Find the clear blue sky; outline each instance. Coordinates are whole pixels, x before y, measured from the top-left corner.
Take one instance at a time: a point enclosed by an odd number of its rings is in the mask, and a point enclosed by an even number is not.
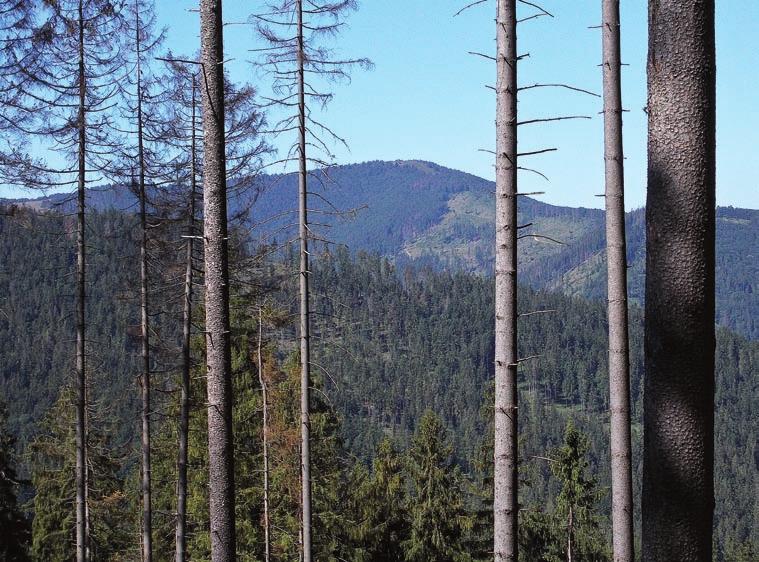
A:
[[[375,70],[355,72],[351,83],[335,85],[336,98],[323,118],[350,143],[350,152],[335,147],[339,163],[415,158],[427,160],[492,179],[492,156],[477,149],[492,149],[494,142],[494,95],[485,85],[493,83],[493,62],[467,54],[467,50],[491,53],[494,49],[494,1],[452,17],[467,0],[363,0],[338,41],[341,54],[370,57],[375,64]],[[759,22],[759,4],[753,0],[723,0],[717,3],[718,86],[718,204],[759,208],[759,158],[753,153],[759,145],[759,115],[754,88],[759,79],[755,29]],[[521,93],[520,110],[525,118],[583,114],[593,119],[522,127],[519,147],[523,150],[557,147],[559,152],[534,157],[529,163],[549,176],[550,183],[529,174],[522,175],[522,191],[547,191],[542,200],[562,205],[599,207],[603,200],[594,196],[603,190],[601,101],[595,98],[554,88]],[[589,28],[600,21],[600,0],[541,0],[556,18],[541,18],[522,24],[519,51],[531,54],[520,65],[520,84],[561,82],[600,92],[600,32]],[[645,202],[646,134],[645,105],[646,3],[642,0],[622,1],[623,60],[627,63],[623,76],[623,99],[630,112],[625,114],[627,208],[639,207]],[[197,47],[198,18],[193,0],[157,0],[160,20],[169,27],[168,46],[177,52],[192,53]],[[266,78],[252,67],[249,49],[255,46],[252,30],[243,24],[226,27],[225,46],[235,80],[248,80],[266,91]],[[242,22],[262,1],[224,2],[225,22]],[[529,7],[521,6],[525,16],[532,12]]]

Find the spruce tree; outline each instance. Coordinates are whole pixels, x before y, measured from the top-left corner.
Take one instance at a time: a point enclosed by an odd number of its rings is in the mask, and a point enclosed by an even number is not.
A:
[[[73,390],[66,387],[40,424],[40,432],[30,445],[32,483],[36,492],[32,505],[34,513],[32,527],[33,538],[31,551],[34,560],[41,562],[68,562],[75,558],[75,512],[73,508],[76,500],[75,417],[71,404],[76,400]],[[134,546],[132,536],[135,530],[121,476],[122,460],[110,440],[108,428],[99,423],[90,425],[87,442],[89,472],[87,502],[89,517],[89,549],[93,560],[113,560],[117,554],[126,555]]]
[[[588,475],[589,461],[587,457],[590,446],[589,438],[575,428],[574,423],[570,420],[566,426],[563,445],[552,453],[551,473],[561,482],[561,490],[557,498],[555,514],[560,530],[558,534],[562,539],[559,544],[554,542],[551,549],[558,560],[592,562],[605,562],[610,559],[608,547],[603,540],[599,527],[599,519],[595,512],[595,504],[601,498],[595,477]]]
[[[371,473],[363,464],[357,464],[351,476],[351,507],[353,519],[351,530],[351,538],[355,545],[353,559],[357,562],[390,562],[404,559],[401,544],[409,539],[408,524],[409,499],[404,474],[403,458],[396,450],[389,438],[385,438],[380,442],[373,460]]]
[[[442,422],[434,413],[428,410],[422,416],[408,454],[407,465],[409,483],[412,493],[410,504],[410,536],[403,544],[405,560],[409,562],[455,562],[472,560],[464,546],[465,537],[473,529],[473,521],[465,506],[464,479],[459,469],[453,463],[452,448],[448,442]]]
[[[17,498],[17,493],[20,482],[16,471],[15,440],[6,430],[7,410],[4,403],[0,400],[0,538],[0,560],[7,562],[25,562],[29,560],[28,549],[31,537],[31,530],[28,522],[18,505]]]

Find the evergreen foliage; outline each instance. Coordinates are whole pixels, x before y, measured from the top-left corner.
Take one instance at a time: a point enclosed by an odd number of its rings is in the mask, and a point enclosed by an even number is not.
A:
[[[405,560],[409,562],[463,562],[471,559],[464,545],[465,536],[473,529],[473,517],[466,509],[464,493],[465,487],[463,475],[453,462],[452,455],[453,450],[446,437],[446,431],[440,419],[428,409],[422,416],[407,457],[409,482],[411,490],[411,506],[409,510],[410,526],[410,536],[402,543]]]
[[[356,562],[390,562],[404,559],[402,547],[410,539],[408,526],[410,502],[405,476],[405,465],[403,459],[389,438],[385,437],[380,443],[373,459],[371,472],[363,463],[356,463],[350,478],[352,523],[350,530],[350,538],[355,545],[354,558]]]
[[[7,562],[25,562],[29,561],[28,549],[31,538],[31,530],[29,522],[18,504],[18,491],[20,483],[16,468],[15,447],[15,438],[7,432],[5,425],[7,417],[7,410],[4,404],[0,399],[0,536],[2,540],[0,544],[0,560]]]
[[[74,412],[72,406],[73,392],[66,386],[40,425],[40,431],[29,446],[32,481],[35,493],[32,505],[34,516],[32,527],[33,540],[31,551],[33,560],[40,562],[67,562],[74,558],[75,495]],[[134,538],[135,526],[121,472],[124,460],[114,446],[107,427],[99,419],[98,423],[90,423],[86,447],[90,479],[88,483],[88,504],[90,535],[89,550],[94,559],[106,561],[121,560],[137,548]],[[90,411],[90,421],[95,417]]]
[[[486,476],[476,471],[475,460],[483,436],[488,434],[485,391],[492,377],[492,288],[489,279],[474,275],[409,268],[401,271],[381,257],[340,250],[314,261],[314,361],[317,365],[313,406],[325,414],[324,422],[314,413],[313,430],[333,436],[324,440],[323,472],[331,475],[322,493],[325,505],[337,500],[342,511],[315,523],[329,529],[321,552],[335,552],[334,544],[351,545],[352,520],[361,520],[348,501],[348,491],[358,489],[346,458],[353,455],[370,467],[379,442],[391,435],[397,451],[406,451],[426,409],[434,410],[448,430],[454,464],[473,476],[476,490],[487,489]],[[520,311],[557,310],[520,319],[520,353],[539,357],[520,366],[522,475],[523,529],[534,519],[532,538],[542,544],[550,535],[548,526],[562,488],[545,461],[534,459],[561,445],[568,418],[589,438],[588,468],[600,484],[608,482],[605,310],[601,303],[522,289]],[[4,358],[0,380],[9,405],[9,431],[18,437],[18,450],[24,450],[39,427],[35,427],[58,395],[72,361],[68,337],[73,300],[64,282],[73,258],[66,239],[71,225],[67,217],[17,209],[15,216],[0,216],[0,290],[8,299],[0,304],[0,354]],[[726,559],[728,544],[759,543],[759,518],[754,499],[757,482],[755,451],[759,449],[754,396],[759,392],[759,345],[722,329],[717,333],[716,458],[716,514],[717,560]],[[135,270],[134,242],[125,235],[135,223],[128,215],[112,212],[90,216],[92,239],[89,320],[97,340],[92,345],[93,361],[107,375],[91,388],[93,403],[107,404],[118,425],[110,436],[114,443],[124,443],[137,433],[133,354],[136,346],[125,333],[136,324],[136,302],[121,297]],[[297,556],[299,488],[296,389],[286,367],[294,339],[292,325],[276,325],[265,336],[265,374],[272,379],[272,511],[274,548],[283,556]],[[240,421],[238,451],[251,451],[248,459],[240,457],[240,481],[259,490],[239,491],[249,511],[237,514],[260,534],[260,392],[254,360],[257,330],[250,308],[257,300],[246,296],[234,302],[236,388]],[[190,439],[191,539],[196,553],[205,553],[205,427],[202,370],[195,371]],[[156,430],[156,489],[156,547],[172,553],[176,444],[170,423]],[[639,482],[642,351],[641,311],[634,308],[631,313],[634,468]],[[480,517],[468,540],[473,558],[488,550],[485,519]],[[156,324],[169,344],[178,324],[168,300],[165,319]],[[475,513],[486,514],[488,499],[466,489],[464,505]],[[275,277],[288,268],[274,260],[260,270]],[[286,317],[292,310],[287,285],[280,299]],[[609,496],[598,502],[598,515],[608,515]],[[158,420],[176,418],[171,409],[162,409]],[[53,504],[69,501],[61,491]],[[254,284],[276,284],[262,278]],[[198,343],[193,355],[201,359]]]

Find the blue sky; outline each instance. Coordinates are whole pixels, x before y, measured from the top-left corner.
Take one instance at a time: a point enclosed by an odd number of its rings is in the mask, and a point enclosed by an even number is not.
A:
[[[485,84],[493,84],[493,62],[467,54],[468,50],[490,53],[494,50],[494,1],[453,16],[466,0],[363,0],[339,39],[339,51],[345,55],[370,57],[376,66],[372,71],[356,71],[350,84],[335,84],[336,98],[321,118],[350,142],[350,151],[335,147],[338,163],[418,158],[492,179],[492,156],[477,149],[492,149],[494,142],[494,96]],[[717,2],[718,82],[718,204],[759,208],[759,159],[753,153],[759,143],[759,118],[754,87],[759,78],[754,32],[759,20],[759,3],[752,0],[722,0]],[[602,200],[594,195],[603,191],[601,99],[558,89],[540,89],[521,93],[520,112],[525,118],[581,114],[593,119],[524,126],[520,131],[521,150],[557,147],[557,152],[533,157],[529,164],[549,176],[550,183],[530,174],[523,174],[521,191],[546,191],[541,200],[560,205],[601,207]],[[600,20],[600,0],[542,0],[542,4],[556,16],[523,23],[520,32],[520,52],[531,54],[520,65],[520,85],[539,83],[567,83],[600,93],[600,31],[588,28]],[[645,200],[645,122],[646,1],[630,0],[622,3],[623,60],[627,63],[623,76],[623,100],[629,111],[625,116],[627,208],[641,207]],[[160,21],[169,26],[168,44],[175,52],[190,53],[196,49],[198,20],[193,0],[157,0]],[[250,81],[266,92],[268,79],[250,63],[255,42],[251,28],[245,25],[230,25],[226,28],[225,47],[233,79]],[[225,22],[244,22],[261,1],[229,2],[224,3]],[[284,147],[291,140],[282,138],[274,144]],[[532,13],[525,5],[524,15]]]

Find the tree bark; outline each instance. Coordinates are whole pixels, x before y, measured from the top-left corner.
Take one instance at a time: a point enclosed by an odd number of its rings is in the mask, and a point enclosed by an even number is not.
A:
[[[715,294],[715,68],[714,0],[649,0],[648,105],[648,188],[646,214],[647,234],[647,260],[645,330],[646,377],[645,382],[643,497],[643,560],[651,562],[667,561],[700,562],[712,560],[712,525],[713,519]]]
[[[86,82],[84,32],[85,26],[82,0],[78,3],[79,51],[78,79],[79,84],[78,132],[77,247],[77,305],[76,328],[76,546],[76,562],[85,562],[87,558],[87,545],[88,541],[86,503],[87,473],[86,450],[86,363],[85,337],[86,259],[85,191],[86,185]]]
[[[516,0],[498,0],[496,20],[497,34],[496,130],[497,138],[496,161],[495,338],[495,413],[494,458],[494,558],[496,562],[516,562],[518,558],[518,471],[517,321],[518,317],[517,306],[517,71]]]
[[[140,229],[140,251],[141,339],[142,376],[141,382],[142,416],[141,455],[142,535],[142,562],[152,562],[152,512],[151,489],[151,422],[150,417],[151,397],[150,348],[148,304],[148,275],[147,224],[143,123],[142,92],[139,7],[136,13],[136,47],[137,63],[136,67],[137,79],[137,128],[138,150],[138,178]]]
[[[197,187],[196,152],[196,94],[197,88],[196,77],[193,76],[192,84],[190,181],[191,189],[188,205],[186,259],[183,320],[182,353],[182,368],[180,398],[179,438],[177,468],[177,517],[175,537],[175,562],[186,562],[187,488],[188,439],[189,429],[191,370],[191,340],[193,293],[193,265],[195,222],[195,200]]]
[[[201,60],[204,77],[202,92],[202,111],[204,131],[204,232],[207,382],[208,412],[209,485],[211,556],[213,562],[232,562],[236,557],[234,477],[229,300],[228,247],[227,217],[223,63],[223,25],[221,0],[200,0],[201,31]]]
[[[608,325],[609,334],[608,355],[610,405],[610,437],[612,484],[612,537],[614,562],[634,562],[634,554],[630,406],[627,265],[624,196],[624,167],[621,80],[621,64],[619,0],[602,0],[602,24],[605,186],[607,259]]]
[[[262,393],[262,439],[263,443],[264,479],[263,497],[264,505],[264,527],[265,553],[264,562],[270,562],[270,529],[269,506],[269,464],[268,441],[268,389],[263,370],[262,346],[263,342],[263,309],[259,307],[259,326],[257,355],[259,380]]]
[[[302,0],[296,0],[297,22],[297,61],[299,124],[299,230],[300,252],[299,284],[300,296],[300,349],[301,371],[301,468],[302,550],[303,562],[312,562],[312,536],[310,457],[310,422],[309,418],[310,406],[310,340],[309,265],[308,240],[307,185],[305,74],[304,68],[305,60],[303,13]]]

